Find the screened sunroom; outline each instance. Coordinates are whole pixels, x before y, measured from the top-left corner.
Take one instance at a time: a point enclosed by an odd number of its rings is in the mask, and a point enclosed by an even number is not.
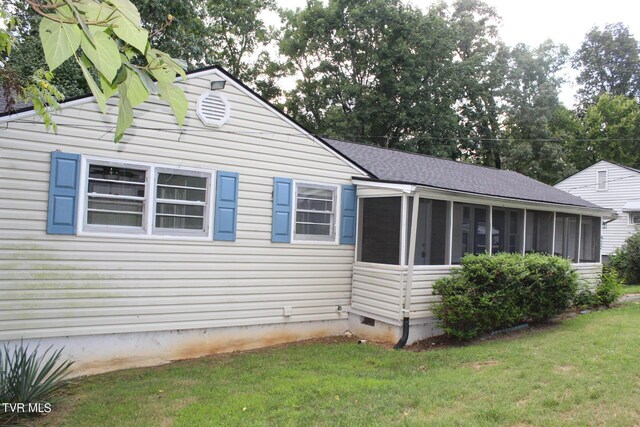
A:
[[[424,196],[416,195],[377,196],[363,196],[359,198],[358,262],[393,265],[410,264],[409,254],[413,252],[413,265],[420,266],[457,265],[465,254],[501,253],[544,253],[564,257],[575,263],[590,263],[599,262],[601,217],[560,211],[547,207],[530,208],[507,206],[504,201],[499,205],[471,203]],[[413,237],[414,241],[413,251],[410,245]],[[417,210],[413,205],[417,199]]]
[[[465,254],[498,253],[541,253],[552,254],[570,259],[584,280],[593,281],[601,271],[600,256],[600,238],[602,222],[610,217],[610,211],[535,180],[514,172],[483,167],[427,156],[339,141],[328,141],[337,149],[371,174],[372,179],[353,179],[357,187],[358,207],[356,258],[354,263],[351,311],[366,318],[381,321],[391,325],[399,325],[403,319],[410,318],[413,325],[432,319],[430,305],[437,299],[432,294],[432,285],[437,279],[449,274]]]

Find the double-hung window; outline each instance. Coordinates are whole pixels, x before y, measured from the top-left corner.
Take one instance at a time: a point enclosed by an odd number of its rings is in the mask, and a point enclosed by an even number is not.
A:
[[[142,229],[144,222],[146,203],[148,170],[141,168],[132,168],[100,164],[89,164],[88,173],[86,221],[87,226],[122,227],[122,229]]]
[[[200,231],[204,231],[207,207],[208,178],[204,176],[185,175],[178,172],[167,170],[158,170],[156,176],[156,191],[155,210],[154,231],[170,233]]]
[[[296,183],[295,190],[294,240],[305,241],[335,242],[337,237],[336,224],[337,186],[302,183]]]
[[[211,212],[211,192],[212,172],[141,164],[134,164],[97,160],[86,160],[84,205],[82,214],[84,219],[83,231],[90,232],[154,235],[197,236],[208,237]]]

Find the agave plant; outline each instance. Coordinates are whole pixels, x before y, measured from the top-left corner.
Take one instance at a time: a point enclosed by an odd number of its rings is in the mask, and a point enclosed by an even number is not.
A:
[[[5,344],[0,352],[0,401],[8,403],[20,402],[25,404],[42,402],[54,391],[61,387],[66,376],[73,362],[68,360],[61,361],[62,348],[54,351],[51,346],[43,352],[39,352],[39,345],[30,351],[29,346],[22,343],[12,348]]]

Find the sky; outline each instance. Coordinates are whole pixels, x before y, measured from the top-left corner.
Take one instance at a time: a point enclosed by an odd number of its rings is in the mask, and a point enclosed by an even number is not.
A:
[[[485,0],[486,3],[494,7],[502,18],[500,32],[504,42],[511,46],[521,42],[535,47],[547,39],[566,44],[573,53],[578,49],[586,34],[594,25],[602,28],[607,24],[621,22],[627,26],[636,39],[640,39],[640,0],[494,0]],[[560,99],[569,108],[574,104],[575,85],[568,81],[563,87]],[[304,7],[306,0],[276,0],[279,7],[292,9]],[[411,4],[424,9],[428,8],[432,1],[408,0]],[[576,76],[566,69],[564,76],[569,80],[573,80]]]

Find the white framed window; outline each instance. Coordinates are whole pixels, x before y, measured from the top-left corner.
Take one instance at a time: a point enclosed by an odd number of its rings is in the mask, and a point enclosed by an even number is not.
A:
[[[636,225],[640,225],[640,212],[630,212],[628,213],[629,217],[629,224]]]
[[[598,170],[596,176],[596,187],[597,191],[603,191],[607,190],[608,186],[608,171],[606,170]]]
[[[112,234],[117,235],[211,237],[210,220],[212,213],[212,194],[213,172],[188,168],[149,164],[138,162],[125,162],[94,158],[83,158],[83,168],[79,209],[80,225],[79,232]]]
[[[333,243],[337,242],[338,233],[337,224],[338,186],[304,182],[294,182],[294,199],[295,203],[294,207],[295,211],[293,216],[293,240],[300,242],[324,242]]]

